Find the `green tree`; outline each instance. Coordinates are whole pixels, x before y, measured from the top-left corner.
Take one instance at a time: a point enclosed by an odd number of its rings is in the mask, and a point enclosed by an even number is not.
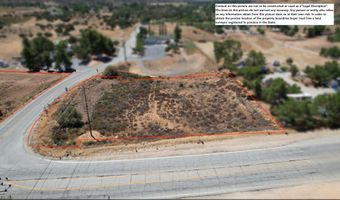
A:
[[[61,41],[56,45],[55,56],[55,60],[56,68],[60,70],[62,69],[62,66],[64,66],[65,70],[69,70],[72,65],[72,63],[69,54],[67,52],[67,42],[65,41]]]
[[[310,38],[322,35],[326,29],[326,27],[325,26],[317,25],[318,26],[314,26],[307,29],[307,37]]]
[[[50,68],[53,62],[52,57],[54,49],[54,44],[50,40],[45,37],[41,36],[38,36],[32,40],[32,46],[34,50],[36,58],[35,63],[41,69],[43,69],[45,67]]]
[[[214,42],[214,51],[217,62],[221,61],[219,60],[223,58],[224,58],[224,63],[227,64],[232,64],[232,62],[234,62],[238,60],[242,57],[243,53],[242,49],[241,48],[241,44],[239,41],[231,40],[226,40],[222,42]]]
[[[340,58],[340,48],[336,46],[332,47],[327,49],[328,48],[321,48],[320,53],[320,55],[326,57],[330,57],[334,59],[336,59]]]
[[[325,126],[333,128],[339,128],[340,126],[340,113],[339,115],[340,109],[340,93],[338,92],[332,95],[320,95],[315,98],[311,105],[311,111],[319,123],[320,126]]]
[[[100,33],[95,30],[90,29],[86,29],[81,31],[81,33],[80,37],[78,41],[78,44],[75,49],[76,49],[76,54],[78,58],[86,60],[89,59],[90,55],[96,55],[105,54],[110,56],[114,54],[115,52],[115,43],[111,39],[106,37]]]
[[[271,111],[284,126],[287,127],[294,128],[300,131],[305,131],[311,129],[313,129],[315,126],[314,120],[309,108],[310,104],[308,101],[299,101],[292,99],[288,99],[281,104],[271,107]]]
[[[293,60],[290,56],[289,59],[288,57],[286,61],[288,65],[294,64],[293,63],[294,61]]]
[[[32,45],[30,41],[25,37],[23,40],[23,48],[21,52],[21,56],[22,56],[24,60],[24,64],[26,68],[27,68],[31,71],[40,71],[40,67],[36,65],[35,64],[35,57],[36,53],[32,47]]]
[[[258,27],[257,30],[257,32],[261,34],[261,35],[265,35],[265,29],[264,29],[260,27]]]
[[[296,75],[299,71],[296,65],[292,64],[293,65],[290,65],[289,71],[290,71],[292,76],[295,77]]]
[[[333,42],[339,42],[340,40],[340,28],[338,27],[337,27],[334,34],[330,36],[327,37],[328,41]]]
[[[326,62],[323,66],[321,65],[317,65],[314,67],[313,68],[308,66],[304,71],[307,75],[310,78],[314,81],[317,86],[321,86],[326,84],[329,81],[335,79],[340,76],[340,65],[335,61],[331,61],[333,62]]]
[[[0,31],[6,24],[2,21],[0,21]]]
[[[52,58],[54,50],[54,45],[50,40],[45,37],[41,36],[38,36],[31,41],[26,38],[23,39],[23,48],[21,54],[24,59],[24,61],[25,67],[32,71],[39,71],[46,67],[46,68],[50,68],[53,62]]]
[[[140,55],[144,55],[144,42],[147,35],[147,29],[143,27],[140,27],[139,33],[137,34],[136,38],[136,42],[134,50],[134,52]]]
[[[176,44],[178,44],[180,42],[181,38],[181,33],[182,31],[179,25],[177,23],[174,31],[174,39]]]
[[[259,80],[257,80],[256,79],[254,88],[255,92],[255,96],[257,99],[261,99],[262,97],[262,90],[261,81]]]
[[[286,99],[287,99],[287,84],[282,78],[273,79],[269,86],[264,89],[262,93],[263,100],[273,105],[276,105],[282,102]]]
[[[249,66],[264,66],[266,64],[266,60],[265,57],[262,52],[259,51],[259,52],[252,50],[251,50],[248,55],[246,60],[245,61],[246,65]]]

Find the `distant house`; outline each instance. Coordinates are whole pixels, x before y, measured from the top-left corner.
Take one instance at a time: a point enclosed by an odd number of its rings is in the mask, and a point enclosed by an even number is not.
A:
[[[278,60],[274,60],[272,65],[275,67],[279,67],[280,66],[280,62]]]
[[[166,44],[167,42],[174,43],[173,39],[169,37],[165,36],[158,37],[156,36],[150,36],[146,38],[145,37],[144,44],[147,45],[155,45]]]
[[[312,96],[308,93],[300,93],[298,94],[287,94],[287,97],[292,98],[296,100],[311,100],[312,98]]]
[[[275,27],[275,28],[270,29],[274,32],[280,32],[280,28]]]
[[[329,87],[335,90],[336,92],[339,88],[339,82],[336,80],[331,80],[329,83]]]
[[[237,66],[235,67],[242,68],[245,66],[245,61],[243,60],[241,61],[235,65]]]

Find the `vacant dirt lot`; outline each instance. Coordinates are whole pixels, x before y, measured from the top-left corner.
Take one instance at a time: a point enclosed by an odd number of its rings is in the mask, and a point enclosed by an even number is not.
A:
[[[138,144],[146,142],[155,142],[161,139],[186,136],[194,134],[220,134],[228,132],[247,131],[261,131],[278,129],[270,120],[266,118],[254,102],[247,100],[241,88],[231,78],[210,76],[184,79],[143,80],[133,79],[112,80],[108,79],[97,79],[86,82],[87,93],[93,130],[96,138],[110,138],[114,140],[98,142],[82,142],[82,148],[88,148],[92,146]],[[60,105],[70,103],[76,105],[77,110],[83,114],[83,122],[87,123],[82,89],[77,89],[51,107],[46,117],[45,115],[37,128],[35,137],[35,145],[55,145],[53,142],[51,129],[56,126],[57,115],[55,114]],[[78,138],[89,138],[87,125],[72,135],[68,135],[64,145],[75,145]],[[51,154],[50,150],[39,152],[47,155]]]
[[[182,33],[182,38],[194,41],[202,41],[200,42],[207,41],[214,41],[219,40],[224,38],[224,36],[218,36],[203,30],[190,26],[185,25],[181,25]],[[165,23],[167,35],[173,35],[175,27],[176,27],[176,23]],[[150,24],[150,29],[154,35],[159,35],[159,25],[157,24],[152,24],[151,26]],[[149,26],[146,27],[149,28]]]
[[[20,107],[22,105],[33,97],[49,87],[55,83],[59,80],[65,76],[63,75],[36,74],[18,73],[7,73],[0,72],[0,89],[1,93],[0,104],[0,121]]]
[[[183,48],[180,48],[180,53],[172,53],[163,58],[158,60],[146,61],[140,64],[132,65],[130,68],[130,72],[143,75],[156,76],[171,76],[186,75],[199,72],[205,72],[209,71],[216,70],[215,64],[205,55],[200,51],[197,50],[195,46],[192,51],[189,55]]]

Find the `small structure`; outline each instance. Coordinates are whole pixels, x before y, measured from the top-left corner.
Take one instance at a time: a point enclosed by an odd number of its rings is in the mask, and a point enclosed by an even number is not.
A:
[[[0,61],[0,67],[8,67],[9,66],[8,62],[1,60]]]
[[[335,90],[335,91],[339,90],[339,82],[336,80],[331,80],[329,83],[329,87]]]
[[[300,93],[298,94],[287,94],[287,97],[292,98],[296,100],[310,100],[312,99],[312,95],[308,93]]]
[[[280,66],[280,62],[278,60],[274,60],[272,65],[275,67],[279,67]]]
[[[173,42],[172,38],[171,37],[163,36],[158,36],[160,37],[154,36],[147,36],[149,37],[145,38],[144,43],[146,45],[155,45],[166,44],[168,42]]]
[[[243,60],[238,63],[236,65],[237,68],[243,68],[245,65],[246,64],[244,60]]]

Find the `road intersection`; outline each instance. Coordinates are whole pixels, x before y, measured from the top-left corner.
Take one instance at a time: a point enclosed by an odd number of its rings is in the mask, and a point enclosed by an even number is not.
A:
[[[240,151],[211,153],[203,154],[121,160],[90,161],[68,160],[51,160],[34,154],[25,143],[27,132],[46,106],[51,103],[65,92],[65,87],[70,87],[90,77],[103,70],[111,62],[94,68],[83,67],[35,99],[0,125],[0,174],[2,185],[0,185],[0,198],[136,198],[170,198],[189,197],[266,189],[322,181],[340,181],[340,135],[332,135],[325,137],[292,143],[284,146]],[[134,32],[126,43],[128,47],[133,47],[136,33]],[[123,61],[123,51],[122,49],[112,63]],[[132,54],[131,48],[128,48],[128,55]]]

